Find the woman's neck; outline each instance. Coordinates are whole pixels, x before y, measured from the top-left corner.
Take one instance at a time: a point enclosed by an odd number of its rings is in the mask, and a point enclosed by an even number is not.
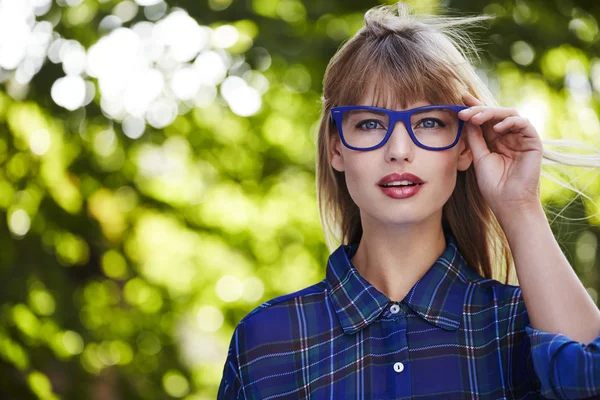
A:
[[[363,219],[363,234],[357,251],[351,261],[360,274],[364,278],[392,301],[401,301],[415,284],[429,269],[441,255],[447,246],[440,219],[435,223],[424,223],[401,228],[397,227],[382,226],[372,221],[368,222]]]

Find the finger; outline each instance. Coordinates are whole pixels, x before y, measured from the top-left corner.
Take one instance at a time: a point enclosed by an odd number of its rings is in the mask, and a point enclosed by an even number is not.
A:
[[[487,107],[482,110],[478,112],[471,116],[470,120],[472,123],[480,125],[488,121],[493,120],[502,120],[509,117],[514,116],[518,116],[517,110],[512,108],[491,107]],[[470,119],[465,119],[461,117],[461,119],[468,120]]]
[[[473,160],[475,165],[479,162],[479,160],[488,155],[490,151],[487,145],[483,136],[482,131],[480,127],[469,122],[464,125],[464,128],[466,131],[467,140],[473,156]]]
[[[535,137],[535,130],[529,119],[518,116],[511,116],[498,123],[493,126],[494,131],[501,133],[506,133],[510,131],[519,131],[525,136]]]
[[[469,93],[464,93],[462,97],[465,104],[466,105],[471,107],[472,106],[476,106],[483,105],[483,103],[478,99],[476,97]]]
[[[487,108],[489,108],[486,106],[472,106],[472,107],[462,110],[458,113],[459,117],[464,120],[466,120],[470,118],[470,117],[483,111]]]

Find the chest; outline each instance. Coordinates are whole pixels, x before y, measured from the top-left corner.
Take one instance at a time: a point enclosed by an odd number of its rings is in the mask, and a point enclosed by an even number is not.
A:
[[[316,326],[298,326],[298,335],[292,340],[272,344],[269,355],[249,366],[245,391],[248,398],[293,398],[412,399],[463,399],[540,398],[531,387],[529,377],[531,367],[527,362],[528,339],[525,333],[512,331],[509,326],[491,318],[465,319],[457,330],[444,330],[413,314],[401,312],[394,316],[387,314],[355,334],[345,334],[340,328],[320,329]]]

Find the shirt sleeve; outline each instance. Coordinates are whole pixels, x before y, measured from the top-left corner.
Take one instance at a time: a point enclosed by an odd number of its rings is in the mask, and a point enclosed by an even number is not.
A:
[[[239,376],[239,372],[237,354],[237,345],[236,347],[238,331],[237,327],[233,334],[228,352],[228,355],[224,366],[223,373],[218,392],[217,400],[240,400],[244,399],[241,389],[241,381]]]
[[[527,325],[526,330],[531,340],[531,351],[535,371],[541,383],[541,393],[545,398],[554,399],[583,399],[600,395],[600,336],[587,345],[573,340],[563,334],[553,334],[532,328]]]

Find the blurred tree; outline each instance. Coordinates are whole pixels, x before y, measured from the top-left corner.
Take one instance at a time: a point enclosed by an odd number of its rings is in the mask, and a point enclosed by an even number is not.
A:
[[[374,1],[224,0],[192,1],[0,0],[0,232],[0,387],[0,398],[130,399],[215,398],[232,330],[244,315],[265,300],[312,284],[323,278],[327,256],[316,206],[314,180],[316,130],[323,72],[334,51],[361,26],[365,10],[379,3]],[[443,2],[459,14],[494,14],[488,29],[473,32],[481,49],[479,71],[503,104],[520,108],[546,138],[569,138],[598,146],[600,73],[598,18],[600,6],[582,0],[477,2],[454,0]],[[600,286],[598,250],[600,183],[593,170],[553,170],[554,176],[565,176],[591,197],[584,200],[547,179],[542,190],[550,221],[570,261],[595,299]],[[438,0],[418,1],[419,10],[435,12]]]

